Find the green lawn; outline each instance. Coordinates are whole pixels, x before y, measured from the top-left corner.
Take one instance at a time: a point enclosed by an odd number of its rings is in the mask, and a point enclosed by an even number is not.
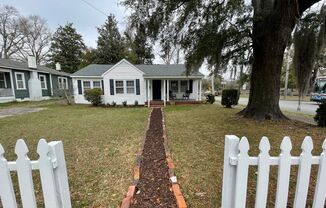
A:
[[[5,118],[0,119],[0,142],[4,147],[6,151],[6,156],[8,160],[15,160],[14,149],[15,143],[18,138],[24,138],[30,149],[30,159],[37,159],[36,146],[39,138],[45,138],[49,141],[58,140],[62,140],[64,144],[73,207],[116,207],[120,203],[132,180],[132,170],[134,163],[145,129],[149,112],[147,108],[97,108],[88,106],[80,105],[67,106],[57,101],[47,101],[43,102],[38,102],[7,104],[1,104],[0,108],[29,106],[38,107],[44,107],[47,109],[40,112]],[[38,201],[42,201],[39,194],[38,195]],[[36,189],[39,191],[39,184]]]
[[[241,118],[236,115],[239,109],[228,109],[215,105],[195,105],[193,106],[172,106],[165,109],[166,122],[169,139],[169,144],[176,167],[176,173],[183,192],[189,207],[200,208],[220,207],[222,183],[223,167],[224,136],[228,134],[234,134],[240,137],[246,136],[251,144],[250,154],[254,156],[258,156],[258,144],[262,136],[269,137],[271,144],[271,155],[278,155],[281,142],[283,136],[291,136],[294,148],[292,151],[293,155],[299,155],[301,143],[305,135],[313,136],[315,148],[313,152],[315,155],[320,154],[323,140],[326,136],[325,129],[293,121],[277,122],[267,121],[259,123],[255,121]],[[248,207],[253,207],[256,183],[255,168],[250,168],[250,173],[248,196]],[[269,202],[269,207],[274,207],[277,172],[276,168],[271,168],[271,180]],[[293,193],[295,189],[295,184],[296,168],[292,168],[290,185],[291,189],[289,202],[290,207],[293,202]],[[311,205],[312,198],[313,182],[316,176],[316,167],[313,172],[312,185],[308,199]]]

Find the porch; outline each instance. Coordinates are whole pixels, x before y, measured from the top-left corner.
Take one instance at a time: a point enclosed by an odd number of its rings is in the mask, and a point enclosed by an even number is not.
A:
[[[154,78],[150,79],[145,79],[146,85],[146,100],[145,105],[149,106],[165,106],[172,102],[176,104],[190,104],[201,103],[202,97],[201,93],[202,85],[202,78],[180,78],[158,79]]]
[[[13,86],[13,79],[11,73],[11,71],[9,70],[0,69],[0,102],[6,102],[11,101],[15,99],[15,96]]]

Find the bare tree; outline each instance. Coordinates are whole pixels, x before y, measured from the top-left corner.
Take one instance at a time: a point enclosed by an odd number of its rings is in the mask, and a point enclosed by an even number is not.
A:
[[[51,33],[46,20],[36,15],[32,15],[30,16],[21,18],[19,23],[21,30],[22,34],[24,37],[24,43],[25,41],[24,47],[20,48],[17,54],[18,57],[23,60],[26,60],[28,55],[31,55],[37,58],[36,59],[37,63],[41,63],[46,61],[46,59],[51,40]]]
[[[24,39],[23,36],[20,31],[19,22],[20,15],[16,8],[6,5],[4,6],[0,6],[0,54],[2,58],[9,58],[14,54],[22,47],[24,43]]]

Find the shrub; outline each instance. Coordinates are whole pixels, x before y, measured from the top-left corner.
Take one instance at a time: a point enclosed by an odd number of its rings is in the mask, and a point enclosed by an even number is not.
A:
[[[134,105],[137,106],[138,106],[138,102],[139,101],[135,100]]]
[[[215,96],[212,94],[207,94],[206,97],[206,102],[212,104],[215,102]]]
[[[85,99],[90,102],[95,106],[97,106],[101,104],[101,100],[102,90],[100,89],[94,88],[96,89],[93,89],[85,90],[84,95]]]
[[[114,108],[116,106],[116,102],[113,101],[111,104]]]
[[[222,92],[222,101],[221,103],[222,105],[228,107],[226,108],[231,108],[233,104],[234,105],[237,105],[238,103],[239,97],[238,90],[236,89],[224,89]]]
[[[127,101],[124,101],[122,102],[123,106],[127,106]]]
[[[317,122],[318,126],[322,127],[326,127],[326,101],[325,101],[319,105],[319,107],[316,112],[316,116],[314,118],[315,121]]]

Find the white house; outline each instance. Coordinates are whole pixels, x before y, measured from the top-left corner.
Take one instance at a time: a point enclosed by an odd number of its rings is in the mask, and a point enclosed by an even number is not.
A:
[[[73,81],[74,95],[75,103],[87,104],[90,103],[84,99],[84,90],[95,88],[100,88],[104,91],[103,99],[103,103],[110,104],[114,102],[119,105],[126,100],[128,105],[133,105],[137,101],[139,105],[149,105],[154,102],[161,102],[165,105],[173,99],[177,102],[201,102],[201,90],[202,80],[204,76],[198,72],[190,72],[188,75],[185,65],[134,65],[124,59],[114,65],[91,64],[71,75]]]

